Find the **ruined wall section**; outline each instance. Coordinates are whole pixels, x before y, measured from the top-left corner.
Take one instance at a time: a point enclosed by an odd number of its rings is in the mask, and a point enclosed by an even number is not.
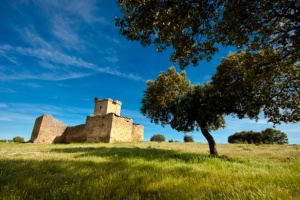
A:
[[[39,116],[41,117],[38,117],[35,121],[33,129],[30,140],[28,141],[33,142],[38,138],[40,129],[42,122],[43,116]]]
[[[103,115],[91,115],[87,117],[86,124],[84,131],[85,136],[86,134],[87,140],[85,141],[90,142],[109,142],[111,127],[112,129],[112,119],[114,115],[113,113],[109,113],[111,114]]]
[[[55,139],[62,136],[67,127],[64,123],[56,119],[50,115],[49,114],[45,114],[37,118],[35,123],[30,141],[34,143],[49,144],[54,143]]]
[[[119,142],[128,142],[132,141],[132,129],[133,123],[132,119],[124,117],[122,117],[114,115],[112,121],[112,127],[110,135],[110,143]]]
[[[63,137],[62,141],[67,143],[76,142],[85,142],[87,139],[87,137],[85,133],[85,124],[80,124],[82,125],[79,125],[71,127],[67,127],[63,135]]]
[[[143,141],[144,126],[143,126],[139,124],[133,124],[132,129],[132,140],[135,141]]]

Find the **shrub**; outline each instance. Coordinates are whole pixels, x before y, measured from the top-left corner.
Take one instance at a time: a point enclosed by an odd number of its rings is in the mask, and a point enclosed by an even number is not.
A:
[[[288,144],[288,139],[286,134],[278,130],[272,129],[273,128],[268,128],[263,131],[262,131],[264,143],[271,144]]]
[[[261,132],[247,131],[243,131],[241,132],[237,132],[234,134],[228,137],[228,143],[244,143],[253,144],[251,143],[257,144],[261,143],[263,140],[263,134]]]
[[[173,143],[174,141],[172,138],[170,141],[169,139],[169,143]]]
[[[192,136],[185,135],[184,138],[184,142],[194,142],[194,140]]]
[[[251,143],[258,144],[263,144],[261,143],[268,144],[288,144],[288,139],[286,134],[278,130],[268,128],[260,132],[248,131],[237,132],[234,134],[228,137],[228,143],[244,143],[253,144]]]
[[[166,141],[165,136],[160,134],[156,134],[151,137],[150,141],[161,142],[162,142]]]
[[[24,143],[24,138],[17,136],[13,138],[13,142],[20,143]]]

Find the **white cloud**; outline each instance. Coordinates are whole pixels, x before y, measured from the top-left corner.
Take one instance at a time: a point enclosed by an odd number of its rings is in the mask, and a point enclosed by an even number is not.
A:
[[[108,67],[104,67],[106,68],[98,68],[97,70],[98,72],[105,73],[117,76],[126,78],[131,79],[137,81],[143,81],[145,80],[141,77],[130,73],[129,74],[120,72],[112,69]]]
[[[25,83],[22,85],[28,86],[26,87],[36,88],[40,88],[44,87],[36,83]]]
[[[16,57],[10,56],[6,53],[11,50],[12,47],[9,45],[0,45],[0,56],[5,58],[9,61],[15,64],[18,64],[17,59],[15,58]]]
[[[15,91],[9,88],[4,88],[0,87],[0,93],[15,93]],[[0,77],[1,77],[1,73],[0,72]],[[1,81],[1,78],[0,79]]]
[[[0,72],[0,80],[4,81],[21,80],[25,80],[32,79],[41,80],[56,81],[72,79],[80,78],[88,76],[90,76],[90,73],[86,73],[70,72],[42,73],[33,73],[29,71],[25,71],[21,72],[8,75],[3,76],[2,77]],[[3,90],[8,92],[6,93],[11,93],[10,90],[5,90]],[[1,92],[1,87],[0,90]]]
[[[96,66],[93,64],[92,63],[83,61],[81,58],[79,58],[72,56],[67,55],[63,53],[57,51],[53,51],[45,49],[34,49],[30,48],[16,47],[16,51],[23,55],[34,57],[41,59],[47,60],[52,62],[57,63],[68,65],[76,66],[79,67],[83,67],[89,69],[94,69]]]
[[[65,48],[79,50],[84,48],[81,47],[84,47],[84,43],[80,38],[74,27],[73,21],[72,21],[65,17],[60,15],[54,15],[56,16],[52,16],[51,23],[53,36],[55,36]]]
[[[7,108],[9,106],[7,104],[3,103],[0,102],[0,108]]]
[[[37,34],[35,28],[31,26],[32,27],[26,27],[22,29],[18,28],[20,27],[15,28],[24,39],[24,41],[25,41],[35,48],[51,49],[54,49],[51,43],[48,42],[41,37]]]
[[[28,123],[34,123],[35,119],[43,114],[50,114],[54,116],[54,117],[61,118],[61,120],[67,119],[71,119],[73,118],[79,120],[85,120],[85,116],[89,114],[91,112],[87,109],[83,108],[68,107],[64,106],[64,107],[55,106],[44,104],[39,104],[17,103],[10,103],[8,104],[4,104],[8,107],[2,107],[4,108],[0,110],[0,121],[16,121]]]
[[[48,1],[40,0],[39,3],[42,7],[44,11],[46,11],[48,15],[50,15],[54,12],[61,12],[66,14],[64,15],[73,15],[78,16],[86,23],[92,25],[90,24],[97,23],[106,24],[108,23],[106,19],[102,16],[98,16],[97,13],[99,13],[99,10],[96,5],[97,1],[93,0],[80,0],[74,1],[54,0]]]
[[[113,57],[105,57],[106,60],[112,63],[114,63],[118,62],[118,58],[115,56],[111,56]]]

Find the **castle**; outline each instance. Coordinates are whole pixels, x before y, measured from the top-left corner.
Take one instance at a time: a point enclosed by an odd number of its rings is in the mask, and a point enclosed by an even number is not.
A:
[[[87,116],[85,124],[74,126],[68,126],[63,123],[49,114],[45,114],[37,118],[34,125],[31,137],[30,142],[35,143],[41,143],[45,144],[56,143],[87,142],[104,142],[108,143],[138,141],[143,141],[144,127],[138,124],[133,124],[133,120],[129,118],[120,116],[122,102],[110,99],[105,99],[101,100],[96,96],[95,103],[94,114]]]

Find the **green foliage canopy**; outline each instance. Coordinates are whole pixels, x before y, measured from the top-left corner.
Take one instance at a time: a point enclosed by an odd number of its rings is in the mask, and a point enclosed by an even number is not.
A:
[[[186,78],[186,72],[177,73],[174,67],[168,69],[168,73],[161,72],[155,81],[147,81],[147,88],[144,94],[142,101],[141,113],[145,115],[146,117],[151,119],[151,122],[160,123],[163,125],[170,124],[173,129],[184,132],[188,132],[200,129],[202,133],[207,140],[209,144],[211,154],[218,155],[216,148],[216,144],[209,132],[211,130],[215,130],[225,126],[225,121],[222,113],[218,112],[215,112],[216,105],[214,100],[217,94],[211,84],[193,85]]]
[[[201,126],[209,130],[216,130],[221,127],[224,127],[225,123],[223,116],[214,112],[214,103],[213,98],[215,94],[211,85],[210,84],[198,85],[192,85],[186,78],[186,72],[177,73],[174,67],[168,69],[168,73],[161,72],[155,81],[147,81],[147,88],[144,94],[142,101],[141,113],[152,120],[150,121],[157,124],[160,123],[163,125],[170,124],[172,128],[179,131],[188,132],[196,130]]]
[[[219,105],[218,112],[224,112],[226,115],[231,114],[237,115],[241,119],[247,116],[251,119],[258,119],[258,114],[262,111],[270,123],[279,124],[282,122],[289,123],[287,122],[295,123],[300,121],[300,63],[290,63],[288,58],[287,60],[278,59],[278,53],[272,48],[270,49],[265,49],[255,54],[246,51],[239,53],[230,53],[227,58],[222,59],[221,63],[217,68],[217,72],[212,78],[211,84],[214,85],[215,89],[219,93],[220,97],[216,99]]]
[[[170,124],[173,129],[184,132],[188,132],[200,129],[202,133],[209,142],[210,149],[210,153],[217,155],[215,142],[209,131],[218,129],[225,126],[224,115],[231,115],[236,116],[241,119],[247,117],[251,119],[258,119],[259,114],[263,112],[268,121],[277,124],[290,122],[295,123],[300,120],[300,80],[299,75],[300,73],[299,64],[292,64],[287,60],[277,59],[277,52],[272,48],[262,50],[256,54],[252,54],[248,51],[244,51],[239,53],[232,53],[228,57],[223,59],[210,83],[205,83],[202,85],[192,85],[186,78],[185,72],[177,73],[175,68],[169,68],[167,73],[161,72],[156,80],[147,82],[148,87],[144,93],[144,97],[142,100],[141,112],[155,123]],[[276,64],[269,66],[269,60],[276,60]]]
[[[161,134],[157,134],[153,135],[150,139],[150,141],[161,142],[162,142],[166,141],[165,136]]]
[[[184,142],[194,142],[194,140],[192,136],[185,135],[184,138]]]
[[[281,59],[289,58],[294,63],[299,62],[300,56],[300,5],[298,0],[275,0],[269,1],[261,0],[251,1],[243,0],[239,1],[211,0],[205,0],[201,1],[193,0],[171,0],[118,0],[118,4],[123,14],[122,18],[116,17],[116,24],[119,28],[120,33],[130,40],[139,40],[143,46],[147,46],[152,43],[156,46],[158,51],[162,51],[171,46],[175,49],[170,60],[179,63],[182,69],[191,63],[195,66],[199,65],[199,60],[205,59],[210,60],[213,54],[218,51],[218,45],[229,46],[235,46],[240,49],[246,49],[255,52],[263,47],[274,47],[279,54]]]
[[[287,135],[283,132],[279,131],[281,130],[277,130],[270,128],[268,128],[263,131],[262,130],[263,138],[263,142],[267,144],[288,144],[288,139]]]
[[[231,143],[245,143],[245,142],[249,144],[253,143],[258,144],[258,143],[271,144],[288,144],[288,138],[286,134],[278,130],[272,129],[273,128],[268,128],[260,132],[248,131],[237,132],[234,134],[229,136],[228,138],[228,142]]]
[[[23,137],[17,136],[13,138],[13,142],[20,143],[24,143],[25,142]]]

